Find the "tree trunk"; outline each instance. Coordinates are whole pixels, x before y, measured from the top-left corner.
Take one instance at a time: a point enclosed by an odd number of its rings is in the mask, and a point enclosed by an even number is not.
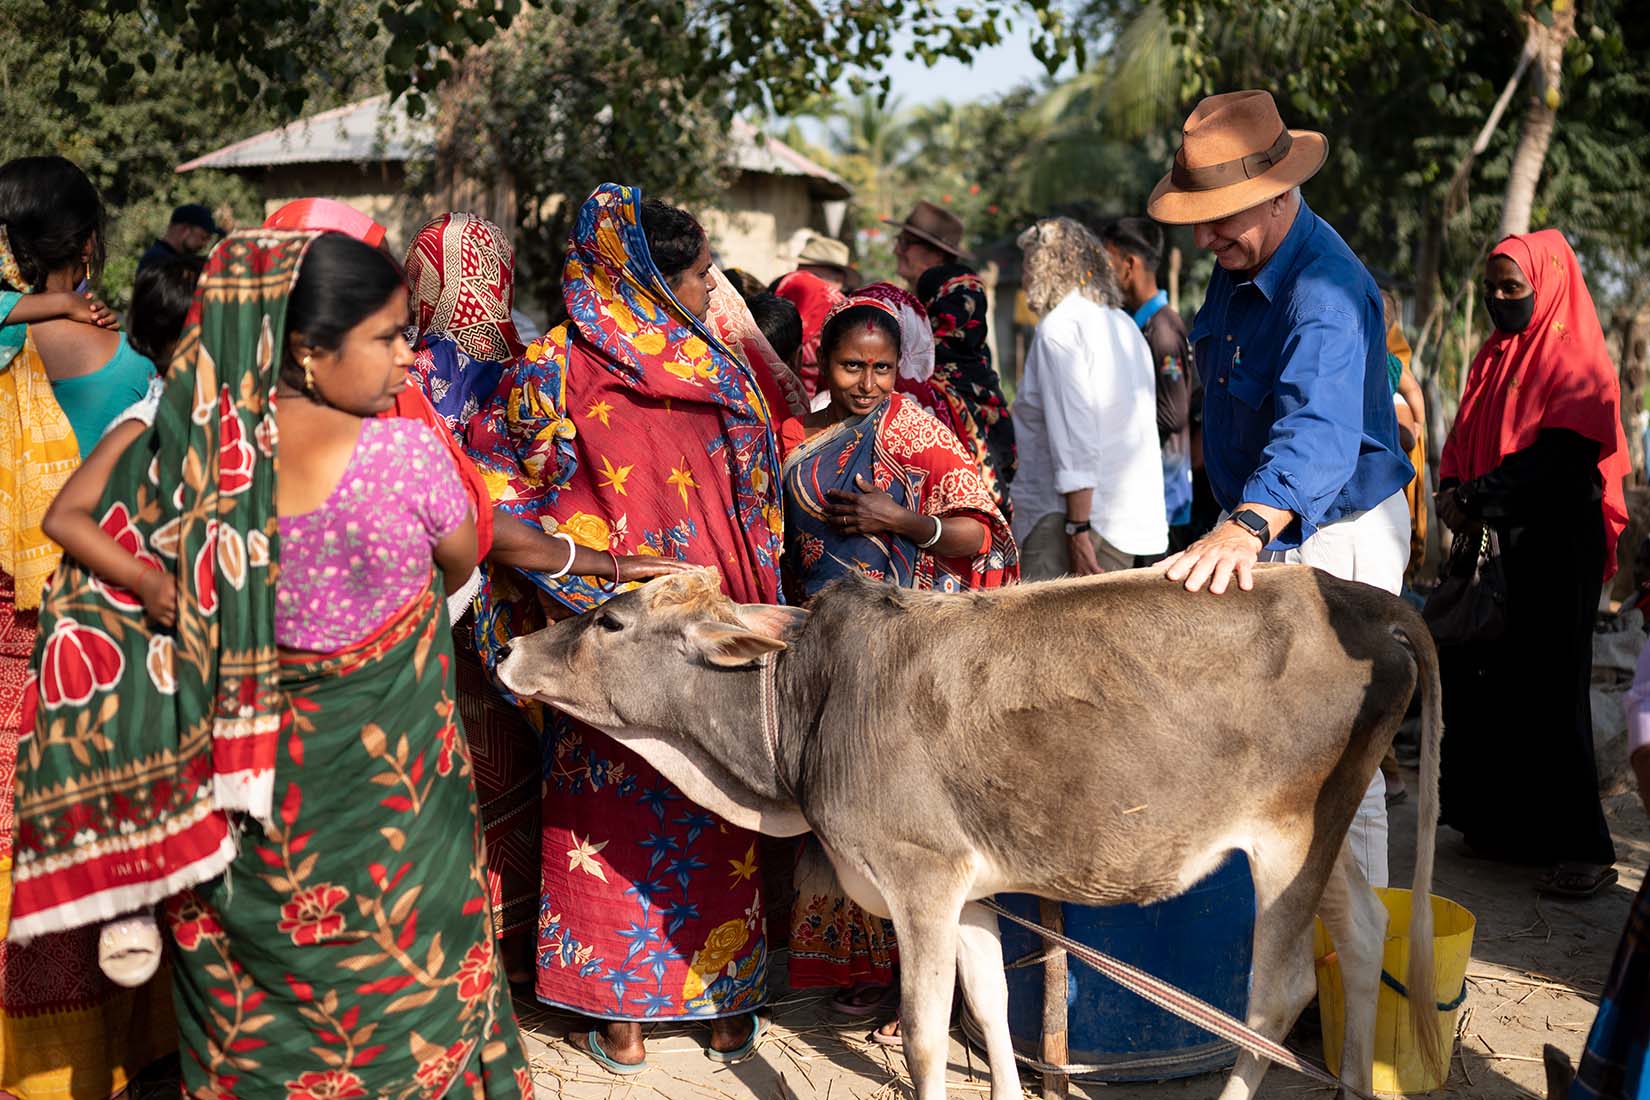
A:
[[[1438,342],[1441,347],[1447,325],[1447,310],[1438,310],[1436,301],[1443,250],[1452,217],[1468,202],[1469,182],[1476,158],[1485,151],[1526,72],[1537,55],[1540,43],[1535,36],[1527,34],[1517,65],[1502,90],[1468,152],[1459,163],[1440,201],[1428,211],[1417,257],[1416,302],[1417,336],[1415,360],[1420,361],[1434,322],[1438,323]]]
[[[1649,365],[1646,361],[1647,325],[1644,315],[1647,299],[1643,282],[1636,280],[1624,303],[1611,319],[1617,342],[1616,354],[1620,377],[1621,395],[1621,416],[1632,466],[1628,486],[1645,484],[1646,460],[1644,434],[1646,389],[1650,386]]]
[[[1573,0],[1552,0],[1552,23],[1547,26],[1531,16],[1526,15],[1527,33],[1536,48],[1531,97],[1522,122],[1519,141],[1510,166],[1498,237],[1528,233],[1538,181],[1556,124],[1556,112],[1559,105],[1564,46],[1575,33],[1575,8]]]

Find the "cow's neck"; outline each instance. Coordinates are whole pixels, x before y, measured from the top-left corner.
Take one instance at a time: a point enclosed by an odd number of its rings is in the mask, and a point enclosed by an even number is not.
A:
[[[766,727],[761,666],[751,666],[718,675],[712,697],[692,709],[691,725],[675,730],[632,728],[605,731],[644,758],[688,798],[738,826],[778,837],[796,835],[809,830],[794,795],[801,752],[800,734],[788,724],[779,732],[777,769]],[[776,710],[781,717],[795,710],[788,697],[785,670],[781,665],[775,678]]]

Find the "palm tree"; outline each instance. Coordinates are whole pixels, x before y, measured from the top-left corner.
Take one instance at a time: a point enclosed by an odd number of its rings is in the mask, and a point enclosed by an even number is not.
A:
[[[854,185],[862,204],[880,216],[893,216],[888,207],[897,186],[898,175],[908,156],[912,142],[910,123],[897,97],[886,97],[869,90],[846,102],[838,101],[835,111],[827,121],[827,139],[836,157],[835,168]]]

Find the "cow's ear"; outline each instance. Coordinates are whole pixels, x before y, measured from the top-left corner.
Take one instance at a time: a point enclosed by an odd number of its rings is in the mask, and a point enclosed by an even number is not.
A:
[[[696,649],[712,664],[724,667],[738,667],[752,664],[770,654],[787,648],[785,643],[736,625],[717,622],[699,622],[688,627],[687,636],[690,645]]]
[[[793,641],[806,624],[809,612],[796,607],[761,604],[741,604],[736,606],[735,613],[741,624],[751,630],[770,638],[785,642]]]

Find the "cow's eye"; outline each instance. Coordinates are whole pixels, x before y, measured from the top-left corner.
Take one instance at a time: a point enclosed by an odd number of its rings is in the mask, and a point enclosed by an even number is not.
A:
[[[599,613],[595,621],[595,625],[606,631],[615,632],[622,630],[623,626],[617,618],[606,612]]]

